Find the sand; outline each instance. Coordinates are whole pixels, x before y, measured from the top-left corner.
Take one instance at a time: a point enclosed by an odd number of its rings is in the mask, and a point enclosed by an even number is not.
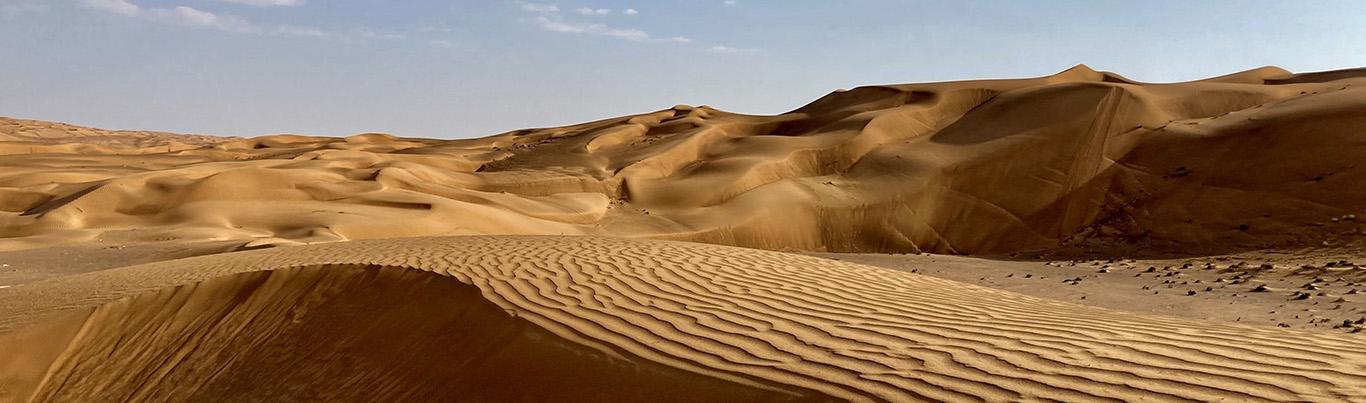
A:
[[[1150,84],[1079,66],[1048,77],[862,87],[831,94],[789,113],[758,117],[691,105],[564,127],[522,130],[468,140],[417,139],[372,132],[343,138],[278,134],[246,139],[140,131],[110,131],[43,121],[0,118],[0,401],[103,401],[1366,401],[1366,299],[1366,270],[1366,176],[1358,166],[1366,158],[1366,69],[1297,74],[1271,67],[1186,83]]]
[[[76,136],[29,121],[5,121],[0,134],[0,251],[65,244],[203,240],[239,240],[272,245],[436,235],[563,234],[682,240],[780,250],[851,252],[1007,253],[1055,248],[1060,244],[1204,254],[1293,245],[1359,241],[1361,225],[1330,222],[1350,214],[1366,214],[1366,175],[1359,165],[1366,146],[1358,128],[1366,127],[1366,75],[1359,70],[1295,75],[1271,67],[1185,84],[1143,84],[1080,66],[1049,77],[863,87],[831,94],[794,111],[776,116],[754,116],[688,106],[564,127],[516,131],[473,140],[410,139],[375,133],[339,138],[284,135],[200,142],[197,149],[150,147],[117,135]]]
[[[1366,396],[1366,353],[1355,336],[1260,327],[1214,324],[1124,313],[1038,298],[914,274],[790,254],[700,244],[589,237],[518,237],[500,236],[357,241],[199,257],[51,279],[1,291],[2,329],[29,329],[0,338],[0,348],[20,353],[0,369],[8,398],[34,396],[36,401],[246,399],[265,393],[292,398],[356,399],[359,394],[382,400],[413,397],[414,390],[481,390],[503,397],[526,399],[612,395],[612,390],[690,400],[715,392],[736,400],[1060,400],[1118,399],[1345,400]],[[505,383],[529,369],[568,376],[534,379],[532,388],[511,387]],[[608,382],[613,379],[631,379],[631,386]]]
[[[1317,248],[1309,250],[1244,252],[1236,255],[1171,259],[1095,259],[1041,260],[923,254],[866,254],[812,253],[816,256],[916,273],[1040,297],[1129,312],[1197,320],[1358,333],[1366,332],[1366,270],[1359,266],[1366,258],[1362,251]]]

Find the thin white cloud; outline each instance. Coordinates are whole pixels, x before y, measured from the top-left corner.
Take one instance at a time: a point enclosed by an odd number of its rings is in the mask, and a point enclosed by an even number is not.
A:
[[[746,53],[757,52],[757,49],[749,48],[738,48],[722,45],[716,45],[709,48],[708,47],[708,51],[716,53],[734,54],[741,53]]]
[[[142,11],[141,7],[125,0],[83,0],[82,5],[88,8],[129,16],[138,15]]]
[[[456,43],[446,40],[434,39],[427,42],[430,46],[444,48],[451,48],[456,47]]]
[[[583,33],[587,31],[587,25],[582,25],[566,23],[557,19],[542,16],[535,19],[536,23],[543,29],[548,31],[566,33]]]
[[[657,38],[642,30],[626,28],[615,28],[601,23],[584,23],[567,21],[557,16],[538,16],[534,20],[537,25],[546,31],[577,34],[591,34],[612,37],[637,42],[661,42],[690,43],[691,39],[680,36],[665,38]]]
[[[649,41],[652,39],[649,34],[644,31],[636,29],[622,29],[608,28],[604,26],[596,25],[592,25],[590,32],[637,42]]]
[[[738,1],[736,0],[727,0],[723,2],[724,5],[729,6],[733,6],[738,4]]]
[[[585,15],[607,15],[612,13],[612,9],[601,8],[597,9],[585,7],[583,8],[579,8],[575,10],[578,14]]]
[[[407,36],[403,34],[388,32],[379,32],[367,29],[359,30],[359,36],[366,39],[405,39]]]
[[[520,3],[523,10],[536,15],[531,21],[541,29],[552,32],[575,34],[589,34],[616,38],[636,42],[655,42],[690,43],[691,39],[686,37],[678,36],[663,38],[654,36],[643,30],[631,28],[619,28],[600,23],[592,23],[570,20],[561,15],[557,6],[537,3]],[[613,12],[609,9],[580,8],[573,11],[582,15],[606,15]]]
[[[555,13],[559,12],[558,6],[552,4],[532,3],[521,3],[521,8],[525,11],[535,13]]]
[[[169,9],[163,8],[153,8],[147,9],[143,12],[150,18],[183,25],[217,29],[230,32],[251,33],[261,33],[262,29],[238,17],[231,15],[222,15],[200,10],[186,6],[177,6]]]
[[[286,7],[301,6],[305,4],[307,0],[216,0],[220,2],[240,4],[246,5],[266,7]]]
[[[88,8],[115,14],[163,23],[218,30],[236,33],[310,37],[330,37],[338,35],[317,28],[286,25],[274,27],[262,27],[235,15],[210,12],[187,6],[177,6],[168,8],[158,7],[143,7],[128,0],[82,0],[82,5]],[[302,4],[303,0],[269,0],[274,3],[284,4],[296,2]],[[265,0],[243,0],[247,1],[267,1]]]
[[[640,13],[635,9],[627,9],[623,11],[624,16],[625,15],[636,15]]]
[[[320,38],[332,36],[332,34],[317,28],[311,27],[285,26],[275,28],[274,33],[280,35],[294,36],[313,37]]]

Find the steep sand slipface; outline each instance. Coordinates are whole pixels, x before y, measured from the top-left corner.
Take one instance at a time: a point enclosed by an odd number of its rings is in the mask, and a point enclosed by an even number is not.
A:
[[[54,149],[23,152],[28,137],[10,135],[0,167],[0,249],[93,241],[116,243],[161,240],[248,240],[258,244],[288,244],[425,235],[494,234],[591,234],[684,240],[772,249],[1002,253],[1053,247],[1070,242],[1134,245],[1193,253],[1349,241],[1360,233],[1358,225],[1329,224],[1331,218],[1366,213],[1366,175],[1359,165],[1366,157],[1366,73],[1358,70],[1293,75],[1272,67],[1187,83],[1146,85],[1080,66],[1049,77],[865,87],[833,93],[797,110],[777,116],[751,116],[689,106],[565,127],[517,131],[474,140],[427,140],[368,134],[344,138],[270,136],[169,152],[148,146],[140,156],[114,156],[123,149],[102,149],[86,136],[63,141],[83,144],[79,156]],[[41,123],[12,121],[0,129],[14,131]]]
[[[280,396],[338,399],[441,398],[443,393],[492,393],[491,398],[536,399],[564,391],[605,399],[781,400],[785,399],[920,400],[1351,400],[1366,397],[1366,357],[1356,336],[1269,328],[1207,324],[1088,308],[901,272],[794,255],[709,245],[586,237],[459,237],[358,241],[200,257],[50,279],[1,291],[0,350],[22,354],[0,365],[0,384],[10,400],[30,394],[41,400],[88,400],[99,395],[156,400]],[[496,387],[511,379],[526,383],[514,391]],[[602,386],[630,378],[620,389]]]

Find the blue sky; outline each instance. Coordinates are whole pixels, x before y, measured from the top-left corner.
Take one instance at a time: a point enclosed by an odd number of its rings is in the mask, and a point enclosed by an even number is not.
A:
[[[479,136],[519,128],[561,125],[688,104],[705,104],[742,113],[770,114],[791,110],[834,89],[873,84],[1046,75],[1082,63],[1144,81],[1182,81],[1275,64],[1297,72],[1366,66],[1366,1],[1102,1],[684,0],[481,1],[283,0],[0,0],[0,116],[55,120],[99,127],[237,135],[288,133],[335,135],[380,131],[409,136],[456,138]]]

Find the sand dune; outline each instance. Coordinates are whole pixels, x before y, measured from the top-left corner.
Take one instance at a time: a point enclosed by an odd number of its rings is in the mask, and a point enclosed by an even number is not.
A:
[[[1351,242],[1360,230],[1329,219],[1366,212],[1366,179],[1360,166],[1366,147],[1359,129],[1366,126],[1366,75],[1360,69],[1297,75],[1271,67],[1186,83],[1146,84],[1079,66],[1049,77],[863,87],[834,93],[791,112],[774,116],[752,116],[688,106],[558,128],[522,130],[474,140],[428,140],[369,133],[345,138],[273,136],[212,143],[176,140],[106,144],[56,129],[32,130],[51,124],[9,120],[0,127],[0,250],[89,242],[121,243],[166,240],[242,240],[258,246],[429,235],[508,234],[593,234],[691,241],[772,249],[979,253],[1004,253],[1077,245],[1202,253],[1274,246]]]
[[[1091,308],[906,273],[796,255],[700,244],[587,237],[457,237],[359,241],[206,256],[57,278],[0,291],[0,350],[19,354],[0,364],[0,388],[6,400],[78,401],[295,398],[440,400],[444,393],[483,393],[484,398],[529,400],[573,396],[611,400],[643,398],[669,400],[1064,400],[1359,400],[1366,395],[1366,357],[1358,336],[1202,323]]]
[[[0,155],[47,153],[141,154],[163,153],[187,150],[230,141],[237,138],[201,135],[189,135],[149,131],[110,131],[60,123],[21,119],[0,118]]]

